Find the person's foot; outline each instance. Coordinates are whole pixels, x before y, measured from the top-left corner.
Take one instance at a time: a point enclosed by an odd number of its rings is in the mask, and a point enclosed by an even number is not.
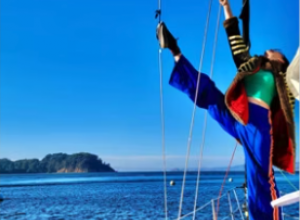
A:
[[[180,53],[180,50],[177,44],[177,42],[176,40],[167,28],[164,22],[160,22],[157,27],[156,32],[156,36],[159,42],[161,48],[169,48],[174,54],[175,55]]]

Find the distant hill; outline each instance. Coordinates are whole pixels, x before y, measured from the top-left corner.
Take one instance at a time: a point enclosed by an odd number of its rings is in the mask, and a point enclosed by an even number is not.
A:
[[[244,167],[245,169],[244,165],[239,165],[231,167],[231,169],[229,170],[234,171],[244,171]],[[298,171],[299,171],[299,162],[296,162],[296,165],[295,170]],[[274,170],[277,171],[278,171],[278,168],[274,167]],[[226,168],[225,169],[226,171]]]
[[[226,171],[227,169],[227,167],[204,167],[200,170],[203,171],[208,171],[212,172],[217,171]],[[243,171],[245,170],[245,166],[243,165],[235,165],[237,166],[232,166],[230,169],[230,171]],[[175,168],[170,170],[172,172],[182,172],[185,170],[183,169]],[[196,168],[190,168],[187,170],[191,172],[195,171],[198,171],[198,169]],[[296,171],[299,171],[299,162],[296,162]],[[278,169],[276,168],[273,169],[276,171],[278,171]]]
[[[15,173],[78,173],[101,172],[115,172],[115,170],[109,166],[111,165],[105,163],[95,155],[87,153],[78,153],[70,155],[62,153],[58,153],[54,154],[49,154],[44,157],[41,161],[37,159],[26,159],[14,161],[7,159],[0,159],[0,173],[4,174]]]
[[[207,171],[211,172],[216,171],[226,171],[227,169],[227,167],[203,167],[202,166],[201,171]],[[243,165],[239,165],[237,166],[233,166],[229,169],[232,171],[244,171],[244,167]],[[185,169],[176,168],[169,170],[172,172],[183,172],[184,170]],[[189,173],[190,172],[194,172],[198,171],[198,168],[188,168]]]

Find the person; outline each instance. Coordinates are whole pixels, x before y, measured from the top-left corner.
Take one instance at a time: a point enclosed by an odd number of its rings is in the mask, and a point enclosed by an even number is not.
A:
[[[233,59],[238,71],[227,91],[224,95],[206,74],[198,72],[182,53],[175,39],[164,22],[159,22],[155,32],[161,48],[169,49],[175,58],[175,65],[170,77],[169,84],[187,95],[199,108],[206,109],[211,117],[218,122],[223,129],[243,146],[245,157],[247,179],[248,213],[250,220],[282,220],[281,209],[277,207],[273,208],[270,203],[280,196],[274,176],[273,165],[289,173],[295,173],[295,125],[293,115],[293,110],[295,101],[286,84],[285,73],[289,63],[286,57],[280,52],[276,50],[267,50],[263,56],[250,56],[249,51],[240,33],[237,17],[233,17],[228,0],[219,0],[224,9],[225,17],[224,25]],[[200,74],[200,81],[196,100],[197,75]],[[227,71],[224,70],[224,77]]]

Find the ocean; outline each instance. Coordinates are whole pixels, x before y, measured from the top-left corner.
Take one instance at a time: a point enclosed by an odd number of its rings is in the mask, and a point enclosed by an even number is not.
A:
[[[164,189],[162,173],[141,172],[133,173],[121,173],[99,173],[77,174],[14,174],[0,175],[0,193],[5,199],[0,205],[0,219],[16,219],[41,220],[45,219],[58,220],[78,219],[125,220],[157,220],[165,218],[164,205]],[[212,220],[212,209],[211,200],[218,197],[225,173],[221,172],[201,172],[197,203],[197,208],[206,204],[205,208],[197,212],[196,219],[206,220]],[[243,205],[245,199],[243,189],[235,189],[239,204],[232,189],[241,186],[244,182],[244,173],[232,173],[227,176],[233,181],[226,180],[223,191],[224,196],[219,201],[218,220],[225,219],[231,219],[229,200],[236,219],[242,219],[238,207]],[[183,173],[169,172],[167,176],[167,197],[168,219],[176,219],[178,216],[180,196],[181,194]],[[186,180],[182,208],[182,215],[188,215],[185,219],[193,219],[193,215],[196,186],[197,172],[188,172]],[[299,175],[287,175],[290,184],[282,174],[276,172],[276,180],[282,195],[296,190],[292,187],[299,188]],[[284,207],[285,219],[294,219],[293,216],[299,216],[299,204]],[[214,200],[215,210],[217,210],[218,200]],[[171,179],[176,183],[173,187],[169,184]]]

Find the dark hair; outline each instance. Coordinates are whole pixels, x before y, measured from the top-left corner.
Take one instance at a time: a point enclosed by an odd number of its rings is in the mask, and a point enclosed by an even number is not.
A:
[[[284,63],[282,67],[282,71],[285,72],[286,72],[289,65],[290,64],[289,61],[284,54],[281,53],[282,57],[284,61]]]
[[[284,62],[285,63],[281,65],[281,71],[285,73],[286,72],[289,65],[290,64],[288,59],[286,57],[282,52],[281,50],[277,49],[272,49],[272,51],[280,53]]]

